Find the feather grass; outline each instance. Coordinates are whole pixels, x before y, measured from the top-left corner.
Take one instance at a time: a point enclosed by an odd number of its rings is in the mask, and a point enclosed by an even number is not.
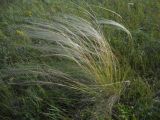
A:
[[[39,44],[38,49],[44,51],[45,56],[55,56],[59,57],[66,58],[76,63],[84,72],[88,74],[88,78],[89,78],[95,83],[92,85],[87,85],[79,81],[76,81],[72,79],[73,81],[71,86],[82,91],[90,91],[90,93],[95,92],[98,96],[102,94],[105,99],[110,101],[105,105],[108,106],[104,109],[108,109],[111,111],[112,106],[116,99],[108,99],[112,96],[119,96],[121,90],[124,86],[124,83],[128,83],[130,81],[122,81],[122,77],[120,66],[117,59],[114,54],[110,45],[103,35],[102,28],[101,24],[111,25],[126,32],[130,36],[131,36],[130,32],[122,25],[114,21],[109,20],[105,19],[101,20],[89,21],[81,17],[69,15],[64,15],[60,16],[53,17],[53,20],[48,21],[43,20],[33,21],[34,20],[27,21],[27,25],[22,25],[28,35],[33,39],[37,39],[40,41],[45,41],[46,44]],[[30,47],[37,49],[36,45],[31,45]],[[63,84],[67,84],[63,82],[61,85],[62,87],[66,85],[62,85]],[[110,97],[106,99],[105,96],[110,96]],[[40,82],[38,83],[42,84],[45,82]],[[97,90],[98,87],[98,92]]]

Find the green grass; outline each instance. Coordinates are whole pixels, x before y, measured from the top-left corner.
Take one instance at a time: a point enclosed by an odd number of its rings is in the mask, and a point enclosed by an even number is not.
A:
[[[2,0],[0,7],[0,98],[0,119],[5,120],[71,120],[103,120],[107,119],[120,120],[156,120],[160,119],[159,101],[160,97],[156,96],[160,88],[159,76],[160,56],[159,40],[160,36],[159,22],[160,16],[160,4],[159,0],[151,1],[153,0],[118,0],[93,0],[81,1],[77,0],[73,2],[69,0],[44,0],[40,1],[36,0],[20,0],[6,1]],[[125,33],[132,34],[132,38]],[[126,84],[129,80],[131,84]]]

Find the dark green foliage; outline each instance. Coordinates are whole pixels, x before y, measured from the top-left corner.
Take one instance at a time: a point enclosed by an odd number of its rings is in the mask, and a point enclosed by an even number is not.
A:
[[[16,74],[12,73],[10,68],[32,68],[43,69],[45,65],[51,68],[55,68],[61,71],[69,73],[73,77],[86,80],[87,75],[78,68],[72,62],[54,57],[40,57],[43,52],[26,46],[35,44],[33,45],[45,44],[38,41],[39,40],[30,39],[21,27],[14,26],[24,24],[27,19],[34,19],[39,18],[52,19],[52,14],[70,13],[78,14],[80,16],[85,16],[81,11],[80,13],[78,6],[85,6],[89,12],[93,13],[96,16],[104,16],[105,18],[112,19],[124,24],[130,31],[132,35],[132,39],[124,38],[124,33],[114,30],[116,29],[105,28],[105,35],[108,39],[116,56],[120,63],[121,67],[128,70],[126,77],[131,83],[124,91],[118,103],[115,104],[112,115],[115,120],[160,120],[160,96],[157,95],[160,88],[160,35],[160,0],[86,0],[81,1],[79,0],[75,0],[74,3],[70,0],[0,0],[0,120],[73,120],[99,120],[97,119],[103,120],[103,114],[98,116],[93,112],[103,113],[100,105],[95,101],[93,96],[79,91],[73,91],[72,89],[53,85],[41,85],[37,84],[31,85],[22,85],[8,84],[14,82],[20,82],[29,81],[31,82],[40,80],[48,81],[53,80],[58,81],[63,78],[53,77],[51,80],[48,76],[36,74],[27,74],[22,72],[21,69]],[[123,19],[121,19],[115,15],[107,11],[90,5],[99,5],[108,9],[110,9],[120,14]],[[97,104],[98,107],[93,106]],[[99,99],[102,99],[100,95]]]

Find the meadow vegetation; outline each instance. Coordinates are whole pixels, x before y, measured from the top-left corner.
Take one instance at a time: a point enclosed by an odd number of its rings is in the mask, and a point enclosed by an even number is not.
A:
[[[91,120],[160,120],[160,114],[160,64],[160,1],[158,0],[73,0],[1,0],[0,3],[0,120]]]

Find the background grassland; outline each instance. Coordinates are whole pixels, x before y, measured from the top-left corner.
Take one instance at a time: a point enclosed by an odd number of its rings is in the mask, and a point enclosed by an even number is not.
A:
[[[103,96],[96,96],[102,103],[95,101],[95,96],[79,90],[75,90],[65,87],[55,85],[35,84],[36,83],[19,85],[11,83],[42,81],[46,79],[51,81],[53,80],[62,81],[66,78],[64,74],[57,73],[52,69],[55,69],[66,73],[73,77],[89,83],[84,84],[93,84],[90,78],[74,63],[66,59],[65,60],[57,57],[40,57],[40,55],[45,54],[45,52],[28,47],[24,47],[31,44],[40,44],[38,39],[31,40],[21,27],[16,26],[24,24],[26,20],[31,19],[36,22],[37,18],[50,20],[54,15],[68,14],[72,14],[80,16],[90,20],[91,18],[85,16],[83,12],[84,8],[94,15],[98,18],[105,18],[116,21],[124,25],[132,33],[132,39],[129,39],[127,35],[123,32],[112,28],[113,27],[103,27],[104,35],[107,39],[113,52],[119,61],[121,69],[121,76],[125,76],[125,80],[129,80],[131,82],[129,86],[126,86],[119,99],[114,105],[112,111],[112,120],[160,120],[160,102],[160,80],[160,22],[160,0],[81,0],[71,1],[73,0],[1,0],[0,3],[0,99],[0,119],[5,120],[73,120],[93,120],[103,120],[105,115],[103,107]],[[123,17],[121,18],[105,9],[104,8],[114,11]],[[58,74],[53,77],[51,73]],[[27,70],[33,71],[28,73]],[[97,7],[102,6],[103,8]]]

